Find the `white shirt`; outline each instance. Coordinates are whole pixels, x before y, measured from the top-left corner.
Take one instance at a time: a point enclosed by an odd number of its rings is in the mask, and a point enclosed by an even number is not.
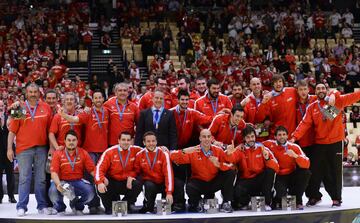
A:
[[[336,14],[331,14],[329,19],[330,19],[331,26],[338,26],[339,24],[340,18],[341,20],[341,15],[338,13],[334,13]]]
[[[352,25],[352,22],[354,18],[353,14],[350,12],[343,14],[343,18],[345,19],[345,23],[350,24],[348,25]]]
[[[353,33],[351,29],[352,28],[346,27],[348,28],[344,27],[341,32],[342,36],[345,38],[351,38],[353,34]]]

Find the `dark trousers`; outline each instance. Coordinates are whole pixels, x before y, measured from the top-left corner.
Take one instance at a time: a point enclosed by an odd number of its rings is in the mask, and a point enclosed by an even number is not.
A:
[[[13,163],[7,160],[1,164],[0,165],[0,200],[2,199],[4,195],[3,189],[3,185],[2,178],[4,169],[5,170],[7,185],[7,193],[9,197],[10,198],[14,197],[14,192],[15,180],[13,170],[14,166]]]
[[[190,206],[198,206],[202,194],[206,200],[214,197],[214,193],[220,190],[223,197],[223,202],[232,201],[233,197],[233,185],[235,177],[235,173],[232,169],[227,171],[219,171],[218,175],[212,180],[208,182],[197,179],[190,179],[186,186],[186,192],[189,198],[189,202],[188,202]]]
[[[298,168],[299,169],[297,169],[291,173],[286,175],[277,175],[276,178],[274,186],[276,192],[275,201],[277,203],[281,203],[281,200],[283,196],[290,195],[296,196],[296,204],[301,204],[302,206],[302,197],[307,186],[310,178],[311,174],[310,170]]]
[[[244,206],[249,204],[252,196],[257,196],[261,195],[265,197],[265,204],[270,206],[272,199],[272,190],[274,182],[275,171],[270,168],[266,168],[262,173],[253,178],[248,179],[244,179],[238,178],[238,179],[235,185],[234,194],[234,201],[236,205]]]
[[[51,184],[51,174],[47,173],[46,174],[46,190],[47,192],[49,191]],[[47,200],[48,207],[53,207],[53,204],[50,199],[49,193],[47,193],[46,200]]]
[[[321,199],[322,195],[319,190],[321,183],[323,181],[325,189],[329,194],[332,200],[336,200],[341,201],[342,179],[342,155],[343,142],[341,141],[331,144],[319,144],[315,145],[310,158],[311,165],[310,166],[310,170],[312,174],[309,181],[308,186],[306,190],[306,196],[310,198]]]
[[[127,180],[121,181],[114,180],[110,178],[109,179],[109,183],[107,187],[107,191],[104,193],[98,193],[101,198],[103,204],[106,212],[112,211],[112,202],[115,201],[119,201],[120,199],[120,195],[124,195],[123,199],[121,200],[128,202],[128,206],[130,204],[135,204],[136,200],[142,189],[142,185],[141,181],[137,180],[133,180],[132,183],[132,188],[131,190],[126,187]]]
[[[189,173],[189,165],[178,165],[174,163],[173,162],[174,181],[174,191],[173,195],[174,201],[174,205],[186,206],[185,205],[186,202],[185,197],[185,193],[184,188],[186,183],[188,179]]]
[[[143,205],[144,205],[144,208],[151,212],[154,210],[155,200],[158,193],[161,193],[163,198],[165,197],[165,185],[163,184],[157,184],[151,181],[144,181],[144,189],[145,189]]]

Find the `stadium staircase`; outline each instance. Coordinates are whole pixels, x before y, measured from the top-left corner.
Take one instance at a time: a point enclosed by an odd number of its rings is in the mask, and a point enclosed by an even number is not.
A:
[[[353,32],[353,36],[354,40],[356,43],[360,43],[360,23],[355,23],[353,29],[352,28]]]

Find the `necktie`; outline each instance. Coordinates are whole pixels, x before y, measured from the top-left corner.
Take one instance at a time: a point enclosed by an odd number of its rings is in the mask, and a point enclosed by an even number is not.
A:
[[[157,108],[155,111],[155,120],[157,121],[159,118],[159,110]]]

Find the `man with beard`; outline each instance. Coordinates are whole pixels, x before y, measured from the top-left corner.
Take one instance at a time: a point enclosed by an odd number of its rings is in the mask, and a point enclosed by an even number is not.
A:
[[[232,87],[232,95],[229,96],[229,98],[231,101],[233,106],[240,106],[242,101],[244,98],[242,85],[239,83],[235,83]]]
[[[95,164],[97,163],[101,155],[108,147],[108,136],[109,114],[108,110],[103,107],[104,98],[103,93],[99,90],[95,90],[93,94],[93,106],[90,113],[84,112],[76,116],[71,116],[67,114],[61,109],[59,111],[59,115],[66,120],[71,123],[78,123],[82,124],[85,128],[83,148],[87,151]],[[96,214],[104,212],[100,207],[100,199],[95,195],[94,198],[89,204],[89,208],[90,214]],[[86,174],[86,179],[93,183],[93,177]]]
[[[63,149],[66,131],[73,130],[77,133],[78,141],[78,145],[82,145],[82,136],[81,138],[82,130],[82,124],[80,123],[71,123],[66,120],[62,118],[60,114],[55,114],[55,115],[52,120],[49,132],[49,140],[51,145],[55,150],[59,150]],[[66,113],[73,116],[77,115],[76,108],[77,100],[75,94],[72,92],[66,92],[63,97],[64,97],[64,108]]]
[[[279,164],[270,150],[260,143],[256,142],[256,132],[252,125],[247,125],[243,130],[242,134],[244,140],[244,144],[243,148],[236,148],[230,147],[227,151],[227,160],[237,166],[239,170],[237,180],[234,187],[234,196],[233,207],[236,209],[248,209],[248,205],[252,196],[257,196],[261,195],[265,197],[265,211],[271,211],[272,193],[273,183],[275,174],[279,169]]]
[[[119,200],[120,194],[124,195],[123,201],[124,200],[128,202],[128,210],[130,213],[134,211],[134,206],[137,198],[142,188],[140,180],[136,179],[136,175],[134,167],[135,159],[136,154],[141,150],[141,147],[133,146],[131,145],[132,137],[130,133],[126,132],[123,132],[119,135],[118,144],[107,149],[102,155],[97,165],[95,175],[95,180],[99,194],[104,205],[106,214],[112,214],[112,202]]]
[[[29,198],[32,175],[32,169],[34,169],[35,191],[36,199],[38,203],[37,208],[40,214],[48,213],[46,198],[46,183],[45,168],[47,156],[48,130],[51,122],[52,114],[50,107],[45,103],[39,100],[40,94],[38,85],[31,83],[26,86],[26,100],[23,106],[26,110],[26,119],[10,119],[7,152],[7,157],[12,163],[14,159],[13,144],[16,135],[16,153],[19,166],[19,200],[16,207],[18,216],[21,217],[25,215]]]
[[[311,173],[309,170],[310,162],[308,157],[306,156],[298,145],[287,141],[288,137],[287,129],[282,126],[278,126],[275,131],[275,140],[268,140],[263,142],[265,146],[271,150],[275,157],[278,161],[279,165],[279,170],[277,174],[274,186],[276,193],[272,206],[277,209],[280,208],[282,196],[291,195],[296,196],[296,208],[299,210],[303,210],[302,199],[303,194],[310,178]]]
[[[129,92],[129,84],[123,82],[115,85],[114,89],[116,97],[110,99],[104,103],[104,107],[109,111],[110,124],[109,125],[109,145],[114,145],[118,144],[118,136],[123,132],[129,132],[133,138],[135,131],[135,125],[138,120],[139,114],[139,110],[136,104],[128,100]]]
[[[207,83],[208,92],[203,96],[196,100],[195,103],[194,109],[199,111],[206,115],[214,117],[217,114],[224,109],[228,109],[231,110],[232,108],[232,104],[230,100],[227,96],[221,94],[220,91],[221,90],[219,82],[215,79],[210,79]]]
[[[189,92],[185,90],[180,89],[178,93],[178,105],[170,110],[174,113],[177,131],[178,143],[178,149],[182,149],[190,146],[192,137],[193,137],[197,126],[202,125],[209,125],[212,120],[212,116],[207,116],[193,109],[188,108],[189,102]],[[178,165],[174,164],[173,167],[174,171],[174,175],[175,187],[179,188],[183,188],[187,177],[187,169],[185,165]],[[182,189],[182,193],[178,197],[174,196],[174,205],[173,210],[176,212],[181,212],[185,210],[185,204],[184,191]]]
[[[304,117],[294,132],[292,136],[291,142],[301,139],[310,128],[314,128],[315,134],[315,143],[311,157],[311,167],[310,169],[312,173],[307,190],[309,198],[306,206],[311,206],[315,205],[321,201],[322,194],[319,191],[322,180],[326,190],[333,201],[332,207],[337,207],[341,206],[342,199],[341,195],[342,187],[342,149],[345,136],[344,126],[342,122],[342,116],[338,115],[333,119],[327,118],[324,113],[324,106],[331,105],[329,97],[326,97],[328,90],[324,84],[316,85],[315,93],[318,99],[310,105],[307,109]],[[334,106],[341,111],[346,107],[360,100],[360,91],[343,95],[335,94],[335,101]]]
[[[190,80],[188,77],[184,76],[180,76],[178,79],[178,83],[177,81],[178,87],[172,90],[173,104],[176,105],[178,104],[178,93],[182,90],[188,92],[190,95]],[[196,100],[199,97],[191,97],[189,94],[188,108],[194,108],[194,104]]]
[[[214,144],[224,148],[225,150],[228,145],[232,145],[237,146],[242,143],[243,139],[241,134],[246,125],[245,121],[243,120],[244,112],[242,107],[233,107],[230,114],[220,114],[215,116],[212,122],[209,127],[209,129],[214,137],[215,141]]]
[[[65,148],[62,150],[55,151],[51,164],[51,175],[53,181],[49,190],[49,195],[56,211],[53,214],[65,215],[66,206],[63,201],[63,194],[64,190],[62,182],[70,184],[74,189],[75,196],[80,196],[80,198],[76,198],[69,203],[75,215],[83,215],[84,205],[89,203],[93,198],[95,194],[93,185],[86,181],[82,180],[85,170],[93,176],[94,172],[95,166],[91,158],[87,152],[77,146],[78,141],[76,132],[70,129],[65,135]]]
[[[186,186],[186,192],[189,198],[189,212],[204,212],[199,204],[202,194],[206,198],[213,198],[215,192],[220,190],[223,197],[223,202],[221,206],[220,211],[229,213],[232,212],[231,202],[233,197],[233,185],[235,174],[229,163],[226,163],[226,157],[227,157],[222,148],[211,144],[213,138],[210,131],[207,129],[203,129],[200,133],[200,145],[193,147],[189,147],[185,149],[171,152],[171,160],[177,164],[191,164],[191,177]]]

